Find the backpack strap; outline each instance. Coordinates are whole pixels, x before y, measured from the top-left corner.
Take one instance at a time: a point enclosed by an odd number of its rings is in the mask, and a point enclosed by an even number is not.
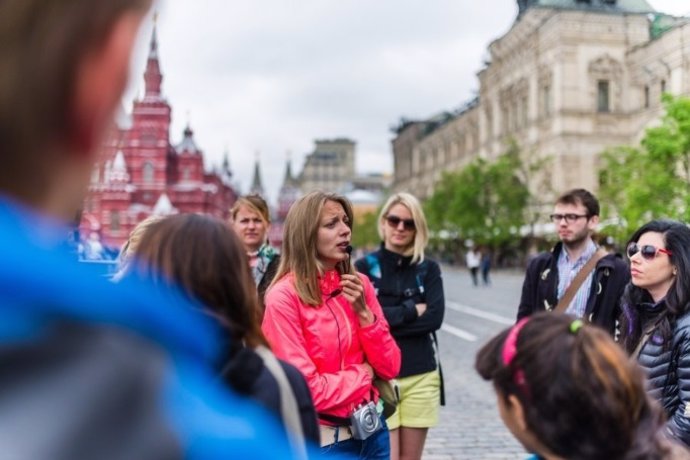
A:
[[[300,411],[293,391],[286,374],[275,355],[269,349],[264,346],[259,346],[254,349],[264,362],[266,368],[273,376],[278,384],[280,396],[281,412],[281,418],[288,432],[288,438],[295,454],[296,458],[303,459],[307,459],[306,445],[303,431],[299,415]]]
[[[604,249],[599,248],[590,258],[586,264],[582,267],[566,290],[563,296],[553,310],[554,312],[561,313],[565,312],[575,296],[580,287],[585,280],[594,269],[596,265],[607,253]]]

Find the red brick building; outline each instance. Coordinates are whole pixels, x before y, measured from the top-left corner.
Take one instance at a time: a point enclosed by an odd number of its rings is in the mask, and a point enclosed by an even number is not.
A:
[[[227,155],[221,169],[207,172],[204,167],[203,153],[196,145],[192,131],[189,126],[184,130],[182,142],[174,146],[170,140],[171,106],[161,94],[162,75],[159,64],[156,31],[154,26],[145,74],[145,93],[143,99],[134,101],[131,119],[125,122],[120,121],[105,143],[94,171],[80,222],[80,233],[83,240],[93,233],[97,233],[105,246],[118,247],[124,242],[135,225],[152,214],[170,214],[186,212],[204,213],[223,218],[228,218],[230,208],[236,199],[236,193],[231,184]]]

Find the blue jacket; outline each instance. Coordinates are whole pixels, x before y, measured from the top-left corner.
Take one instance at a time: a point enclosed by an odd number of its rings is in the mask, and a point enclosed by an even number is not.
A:
[[[27,459],[143,459],[288,458],[289,449],[285,435],[271,416],[254,404],[224,391],[211,369],[219,354],[216,328],[179,295],[130,278],[117,285],[95,276],[62,245],[67,229],[0,196],[0,390],[0,438],[10,442],[3,442],[3,457]]]

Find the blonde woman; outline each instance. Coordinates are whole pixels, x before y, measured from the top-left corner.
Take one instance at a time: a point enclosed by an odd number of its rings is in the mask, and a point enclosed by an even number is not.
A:
[[[253,194],[240,197],[235,203],[231,210],[231,225],[244,244],[254,280],[259,294],[259,298],[262,307],[266,289],[274,278],[281,257],[269,243],[267,237],[270,226],[269,208],[265,200],[259,195]]]
[[[338,195],[314,191],[298,200],[291,208],[285,222],[281,263],[275,278],[266,295],[266,307],[262,329],[276,356],[296,366],[305,376],[319,417],[322,453],[351,455],[355,458],[388,459],[390,455],[388,430],[382,417],[378,391],[373,384],[375,376],[390,380],[398,374],[400,366],[400,351],[391,335],[372,286],[366,277],[356,273],[351,266],[349,257],[352,223],[352,209],[348,200]]]
[[[359,271],[367,275],[376,289],[378,298],[393,335],[402,353],[402,365],[398,380],[400,399],[396,412],[387,420],[390,430],[392,459],[420,459],[422,454],[428,429],[438,424],[438,414],[441,401],[441,378],[434,348],[435,333],[441,326],[444,314],[444,293],[440,269],[437,263],[425,257],[424,252],[428,242],[428,232],[426,220],[418,200],[410,193],[399,193],[390,197],[383,207],[379,217],[379,234],[383,242],[379,250],[357,261],[356,266]]]
[[[127,240],[121,248],[118,258],[118,268],[112,279],[116,281],[120,280],[130,268],[132,261],[132,259],[136,253],[141,240],[145,234],[146,230],[154,224],[160,221],[165,216],[155,215],[151,215],[146,218],[137,224],[131,232]]]

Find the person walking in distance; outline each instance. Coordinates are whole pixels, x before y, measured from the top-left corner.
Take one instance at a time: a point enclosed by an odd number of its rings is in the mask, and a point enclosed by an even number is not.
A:
[[[277,423],[253,403],[221,389],[210,365],[221,350],[216,326],[173,290],[161,289],[134,277],[114,284],[78,262],[65,243],[69,226],[81,207],[105,133],[111,126],[128,80],[130,59],[140,26],[152,3],[148,0],[0,0],[0,150],[0,314],[2,318],[0,365],[0,434],[3,458],[34,460],[100,459],[109,460],[178,459],[218,459],[232,454],[238,458],[290,458],[286,436]]]
[[[428,430],[437,424],[442,390],[440,370],[440,363],[434,347],[436,339],[435,333],[442,325],[445,307],[442,276],[438,264],[424,255],[428,240],[428,231],[425,216],[417,199],[409,193],[398,193],[391,196],[382,208],[378,221],[378,230],[383,242],[379,250],[356,261],[357,270],[367,275],[376,289],[378,298],[393,335],[402,353],[402,365],[398,380],[400,399],[396,411],[387,420],[391,433],[391,459],[417,460],[421,458]]]
[[[466,265],[470,272],[473,285],[478,287],[478,273],[481,261],[480,254],[473,245],[468,250],[466,254]]]
[[[625,262],[618,254],[608,254],[594,243],[591,236],[599,222],[599,203],[595,196],[585,189],[573,189],[563,194],[557,199],[550,219],[554,224],[560,240],[550,252],[541,253],[532,259],[527,268],[517,315],[517,321],[538,311],[553,310],[566,312],[576,317],[588,320],[615,334],[620,309],[619,302],[629,278],[629,271]]]

